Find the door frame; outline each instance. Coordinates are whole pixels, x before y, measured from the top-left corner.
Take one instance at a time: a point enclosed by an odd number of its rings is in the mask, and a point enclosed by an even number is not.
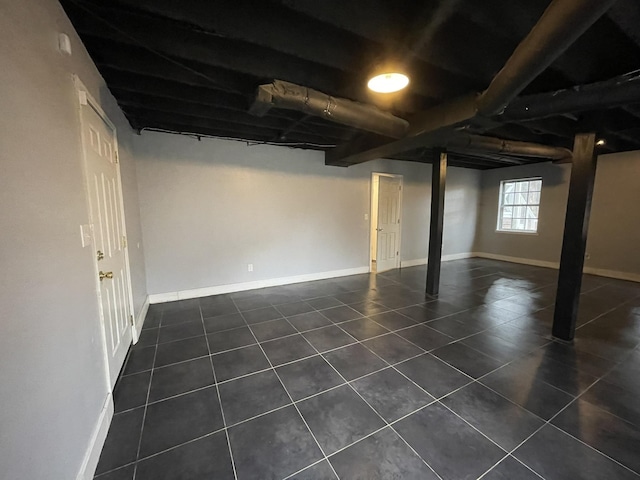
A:
[[[88,106],[94,110],[111,130],[113,135],[114,151],[117,160],[116,165],[116,174],[119,193],[118,200],[120,206],[122,234],[125,240],[124,251],[125,274],[128,285],[126,293],[129,306],[132,335],[132,343],[134,344],[138,341],[139,335],[135,327],[135,317],[128,244],[128,237],[126,229],[126,222],[118,145],[117,130],[114,124],[109,118],[98,102],[89,92],[77,75],[73,75],[73,81],[76,95],[82,150],[82,160],[83,182],[85,193],[85,200],[88,216],[91,223],[92,246],[95,245],[95,238],[94,221],[91,210],[89,189],[87,179],[87,145],[85,135],[85,125],[82,115],[82,108]],[[113,387],[110,383],[109,359],[104,316],[98,276],[99,268],[94,248],[92,250],[92,261],[94,269],[94,278],[96,294],[96,299],[100,322],[104,357],[106,381],[109,393],[113,392]]]
[[[394,174],[379,172],[372,172],[370,186],[370,202],[369,217],[370,221],[369,230],[369,273],[375,273],[374,263],[375,259],[373,255],[377,255],[377,233],[378,211],[379,177],[392,177],[400,180],[399,207],[398,217],[400,220],[400,226],[398,234],[398,254],[395,268],[401,268],[402,244],[402,228],[403,224],[402,215],[404,184],[404,179],[402,174]]]

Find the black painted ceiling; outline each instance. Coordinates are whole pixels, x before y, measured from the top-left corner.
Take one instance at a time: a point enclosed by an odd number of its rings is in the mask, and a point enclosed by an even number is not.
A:
[[[303,148],[325,149],[348,142],[361,131],[297,112],[273,109],[263,118],[247,113],[258,85],[280,79],[317,89],[330,95],[370,103],[403,117],[460,95],[484,90],[549,4],[549,0],[444,0],[422,1],[394,0],[213,0],[61,0],[63,6],[134,130],[153,129],[290,145]],[[640,69],[640,1],[620,0],[527,88],[522,94],[541,93],[601,81]],[[575,131],[595,131],[608,141],[602,152],[640,149],[640,98],[638,104],[596,111],[583,111],[543,119],[504,123],[484,133],[500,138],[571,147]],[[388,96],[369,93],[365,84],[373,68],[391,60],[404,66],[412,80],[406,91]],[[455,155],[451,159],[451,165],[483,169],[506,166],[498,155]],[[412,151],[393,157],[425,162],[425,151]]]

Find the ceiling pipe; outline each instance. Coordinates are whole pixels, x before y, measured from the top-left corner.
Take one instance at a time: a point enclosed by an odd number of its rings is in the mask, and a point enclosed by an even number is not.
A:
[[[415,115],[410,119],[411,125],[406,136],[395,141],[381,145],[373,140],[368,144],[362,139],[355,143],[341,145],[325,153],[325,163],[330,164],[352,165],[418,148],[429,143],[434,136],[446,131],[468,127],[471,123],[480,123],[502,112],[507,104],[517,96],[533,79],[550,65],[613,4],[616,0],[553,0],[537,23],[519,45],[504,66],[494,78],[487,89],[481,94],[457,98]]]
[[[478,114],[486,116],[491,116],[501,113],[507,105],[535,78],[544,70],[611,7],[616,0],[554,0],[545,11],[540,19],[525,38],[518,46],[512,55],[478,99]]]
[[[624,106],[640,102],[640,69],[608,80],[591,84],[577,86],[552,92],[524,96],[515,99],[511,102],[500,116],[495,119],[499,121],[514,121],[531,120],[577,112]]]
[[[399,138],[405,135],[409,126],[407,121],[375,107],[346,99],[333,97],[324,93],[302,86],[279,80],[275,80],[270,84],[260,85],[257,90],[256,97],[249,111],[252,115],[263,116],[273,107],[299,111],[307,114],[325,118],[331,121],[394,138]]]
[[[527,142],[514,141],[476,135],[461,135],[452,138],[446,142],[446,147],[457,151],[488,152],[497,154],[549,159],[556,161],[563,161],[572,159],[572,151],[565,148],[550,146]]]

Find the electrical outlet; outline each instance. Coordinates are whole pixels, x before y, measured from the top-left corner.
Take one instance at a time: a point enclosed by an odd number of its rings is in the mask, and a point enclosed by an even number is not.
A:
[[[254,267],[255,266],[251,263],[247,265],[247,271],[249,272],[253,272]]]

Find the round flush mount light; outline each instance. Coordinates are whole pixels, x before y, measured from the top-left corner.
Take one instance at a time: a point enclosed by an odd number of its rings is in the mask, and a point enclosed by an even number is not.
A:
[[[602,146],[606,145],[606,140],[601,138],[602,139],[597,140],[596,142],[596,146]]]
[[[374,92],[383,93],[389,93],[396,92],[405,88],[409,83],[409,79],[405,74],[394,72],[389,72],[377,75],[371,78],[368,82],[368,88]]]

